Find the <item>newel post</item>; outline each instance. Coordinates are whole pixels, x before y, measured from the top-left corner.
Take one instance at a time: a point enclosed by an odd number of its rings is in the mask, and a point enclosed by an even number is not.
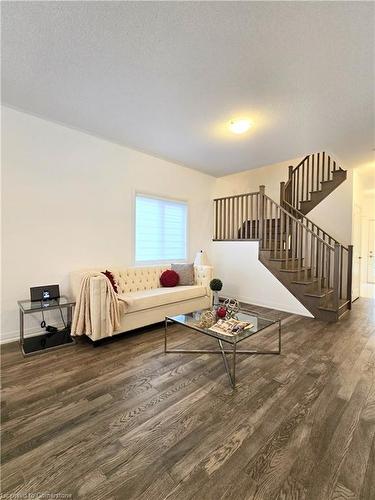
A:
[[[280,182],[280,204],[283,208],[284,207],[285,193],[285,182],[283,181],[284,182]]]
[[[348,255],[347,276],[347,300],[349,301],[348,308],[351,309],[352,307],[352,278],[353,258],[353,245],[348,245]]]
[[[288,170],[288,180],[290,181],[292,179],[293,165],[289,165]]]
[[[340,270],[340,245],[339,243],[335,243],[334,248],[334,273],[333,277],[334,301],[336,309],[338,310],[339,306],[340,288],[340,278],[339,274]]]
[[[261,242],[262,242],[261,247],[263,246],[263,238],[264,218],[264,204],[265,186],[260,184],[259,188],[260,200],[260,205],[259,226],[259,238]]]

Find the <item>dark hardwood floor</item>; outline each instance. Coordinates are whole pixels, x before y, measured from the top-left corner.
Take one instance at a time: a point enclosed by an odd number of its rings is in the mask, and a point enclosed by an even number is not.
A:
[[[353,305],[353,311],[336,324],[326,324],[312,319],[283,315],[283,351],[281,356],[239,356],[236,391],[231,391],[220,357],[215,355],[163,354],[163,328],[151,328],[142,333],[127,335],[96,348],[83,341],[75,346],[30,358],[23,359],[16,344],[4,345],[2,352],[2,494],[63,493],[67,498],[104,499],[199,499],[290,499],[321,500],[356,499],[375,500],[375,326],[374,303],[367,299],[361,299]],[[215,342],[177,326],[170,327],[177,343],[193,346],[207,346]],[[245,342],[250,347],[273,347],[277,338],[276,331],[269,330]]]

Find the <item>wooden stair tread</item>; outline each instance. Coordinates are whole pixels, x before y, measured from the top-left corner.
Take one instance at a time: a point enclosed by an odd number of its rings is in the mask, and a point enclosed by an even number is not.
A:
[[[320,290],[315,290],[309,291],[304,293],[304,295],[311,297],[323,298],[328,295],[332,293],[333,293],[334,290],[331,288],[323,288]]]
[[[280,272],[294,273],[297,272],[303,273],[311,271],[311,268],[280,268]]]
[[[297,284],[308,285],[315,283],[317,283],[320,281],[316,278],[310,278],[312,277],[305,279],[297,279],[292,281],[293,284]],[[322,277],[321,279],[323,279]]]
[[[339,298],[338,305],[338,309],[334,303],[333,299],[331,299],[328,301],[323,305],[318,306],[318,309],[326,311],[330,311],[337,312],[341,309],[343,309],[349,302],[348,300],[340,299]]]

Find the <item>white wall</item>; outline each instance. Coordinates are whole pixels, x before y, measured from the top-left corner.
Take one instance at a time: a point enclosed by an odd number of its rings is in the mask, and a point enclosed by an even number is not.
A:
[[[27,298],[30,286],[59,283],[62,293],[68,293],[68,275],[71,270],[94,266],[110,267],[133,264],[133,201],[136,190],[147,193],[187,200],[189,204],[189,261],[199,249],[211,250],[211,195],[214,181],[212,177],[91,136],[84,133],[4,107],[2,111],[2,324],[1,335],[3,340],[18,336],[17,300]],[[28,317],[26,326],[31,333],[37,328],[41,319]]]
[[[212,251],[214,268],[219,274],[220,279],[223,281],[223,295],[233,297],[247,303],[264,306],[293,313],[308,316],[312,316],[309,312],[268,270],[258,259],[258,242],[243,242],[214,242]]]
[[[352,240],[352,221],[353,199],[353,169],[348,168],[347,171],[347,179],[340,185],[312,210],[306,215],[310,219],[341,243],[345,245],[351,244]]]
[[[235,174],[224,176],[217,179],[215,185],[215,197],[227,196],[251,192],[259,192],[259,185],[266,185],[265,194],[278,203],[280,200],[280,182],[288,180],[288,166],[291,165],[295,166],[300,162],[302,158],[294,159],[270,165],[260,167],[256,169],[249,170]]]
[[[360,211],[361,216],[360,231],[357,232],[359,240],[352,243],[358,246],[358,253],[361,257],[360,264],[360,297],[375,297],[375,285],[368,282],[368,268],[371,261],[369,258],[369,228],[370,220],[375,219],[375,162],[371,164],[363,165],[353,170],[353,180],[354,190],[353,203],[357,206]]]

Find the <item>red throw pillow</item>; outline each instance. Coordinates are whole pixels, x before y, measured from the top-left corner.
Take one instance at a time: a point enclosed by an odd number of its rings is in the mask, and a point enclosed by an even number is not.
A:
[[[172,287],[176,286],[179,282],[179,276],[176,271],[170,270],[165,270],[160,277],[160,282],[163,287]]]
[[[118,289],[113,275],[110,271],[106,270],[105,272],[102,272],[109,280],[110,281],[113,288],[116,294],[117,292],[118,294]]]

